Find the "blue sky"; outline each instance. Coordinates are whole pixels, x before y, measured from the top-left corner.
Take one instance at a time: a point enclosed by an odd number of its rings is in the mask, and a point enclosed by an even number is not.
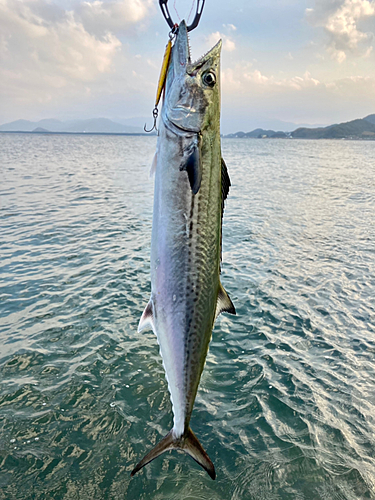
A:
[[[196,58],[209,49],[219,38],[223,38],[222,69],[222,130],[226,132],[278,125],[278,121],[315,124],[328,124],[357,118],[375,112],[375,55],[373,50],[375,30],[375,0],[291,0],[237,1],[207,0],[200,25],[191,35],[192,55]],[[0,0],[0,123],[22,118],[33,120],[52,117],[62,119],[104,117],[118,120],[151,114],[159,71],[168,32],[168,28],[155,0],[98,0],[92,1]],[[192,5],[191,0],[169,0],[169,8],[173,19],[188,17]]]

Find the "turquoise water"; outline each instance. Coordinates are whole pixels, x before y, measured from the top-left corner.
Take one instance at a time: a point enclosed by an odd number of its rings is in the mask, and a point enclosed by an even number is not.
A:
[[[156,339],[152,332],[137,333],[137,325],[150,291],[149,268],[153,184],[148,175],[156,138],[109,136],[0,135],[0,499],[212,499],[235,500],[370,499],[375,497],[375,142],[271,140],[223,140],[223,151],[232,181],[224,218],[222,281],[236,306],[238,316],[223,315],[217,320],[193,415],[192,427],[216,466],[216,482],[186,455],[173,452],[161,456],[130,480],[130,472],[137,462],[172,426],[171,407]]]

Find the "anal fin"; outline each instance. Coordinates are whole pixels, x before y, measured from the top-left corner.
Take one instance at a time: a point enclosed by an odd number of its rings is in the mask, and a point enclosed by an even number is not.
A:
[[[151,329],[155,332],[154,326],[153,315],[153,307],[151,299],[150,299],[140,319],[138,327],[138,331],[139,333],[146,329]]]
[[[216,310],[215,315],[215,319],[223,312],[227,312],[231,314],[236,315],[236,311],[232,301],[227,293],[221,283],[220,284],[219,292],[218,294]]]

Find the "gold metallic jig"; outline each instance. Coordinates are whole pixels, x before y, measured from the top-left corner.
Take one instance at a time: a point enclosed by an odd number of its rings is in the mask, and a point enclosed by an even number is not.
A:
[[[166,46],[163,59],[161,70],[159,78],[156,97],[155,102],[155,106],[153,112],[154,123],[152,128],[149,130],[146,129],[146,124],[144,127],[144,132],[151,132],[153,129],[157,130],[156,123],[158,115],[158,105],[160,101],[161,95],[165,85],[167,73],[169,65],[171,54],[172,44],[171,37]]]
[[[155,103],[155,107],[157,107],[159,103],[162,92],[165,85],[166,78],[170,60],[172,45],[171,40],[169,40],[166,46],[161,71],[159,78],[157,91]]]

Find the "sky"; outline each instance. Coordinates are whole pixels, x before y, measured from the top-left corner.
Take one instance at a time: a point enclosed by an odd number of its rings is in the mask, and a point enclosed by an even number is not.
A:
[[[315,125],[338,123],[375,113],[375,0],[220,0],[206,0],[200,24],[190,35],[192,57],[196,60],[222,37],[223,43],[221,74],[222,102],[222,132],[248,131],[258,126],[266,127],[279,121]],[[43,118],[74,119],[105,117],[116,121],[133,117],[151,116],[159,73],[169,29],[155,0],[0,0],[0,124],[22,118],[36,121]],[[193,0],[169,0],[168,6],[174,21],[194,16]]]

